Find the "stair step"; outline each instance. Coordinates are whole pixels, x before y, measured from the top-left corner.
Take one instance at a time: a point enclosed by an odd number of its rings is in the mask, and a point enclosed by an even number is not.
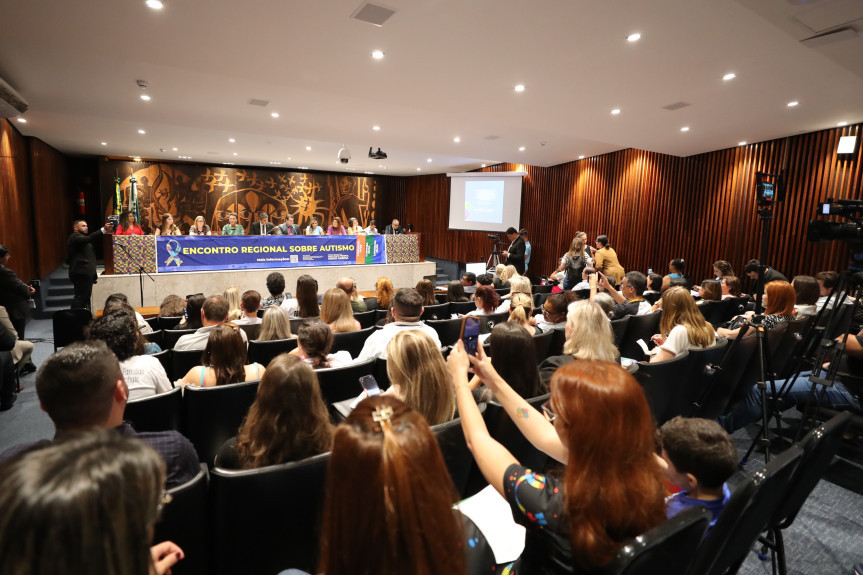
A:
[[[46,295],[46,299],[58,297],[74,296],[74,286],[71,285],[67,286],[60,286],[52,284],[48,289]]]

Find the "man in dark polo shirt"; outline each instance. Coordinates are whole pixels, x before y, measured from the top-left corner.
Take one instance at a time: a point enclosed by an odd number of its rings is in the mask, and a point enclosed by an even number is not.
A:
[[[620,292],[614,288],[602,273],[599,274],[598,287],[608,292],[615,300],[616,304],[612,312],[612,319],[620,319],[629,315],[644,315],[650,313],[651,305],[644,300],[642,296],[647,286],[647,278],[643,273],[634,271],[626,273],[620,284]]]

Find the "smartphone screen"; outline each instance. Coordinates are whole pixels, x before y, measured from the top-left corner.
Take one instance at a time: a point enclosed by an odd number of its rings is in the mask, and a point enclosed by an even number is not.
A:
[[[480,319],[474,316],[465,316],[463,319],[461,331],[461,339],[465,348],[466,352],[470,355],[476,356],[480,330]]]
[[[359,378],[359,381],[361,385],[366,392],[367,396],[379,395],[381,392],[377,383],[373,375],[366,375]]]

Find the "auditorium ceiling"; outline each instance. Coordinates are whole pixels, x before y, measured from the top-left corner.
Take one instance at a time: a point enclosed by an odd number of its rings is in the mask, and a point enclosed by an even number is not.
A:
[[[157,12],[140,0],[14,1],[0,7],[0,75],[31,107],[16,128],[67,153],[156,160],[400,175],[464,171],[499,162],[549,166],[627,148],[685,156],[863,121],[863,0],[838,0],[385,0],[370,9],[357,0],[249,0],[245,2],[170,0]],[[380,27],[353,17],[357,14],[385,15],[394,11]],[[353,158],[341,165],[336,156],[345,145]],[[388,159],[369,159],[369,146],[387,153]],[[371,57],[376,49],[385,52],[382,60]]]

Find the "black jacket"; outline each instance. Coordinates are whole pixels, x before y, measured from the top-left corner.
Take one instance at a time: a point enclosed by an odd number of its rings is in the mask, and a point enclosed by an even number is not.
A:
[[[248,235],[261,235],[261,222],[253,222],[250,226],[249,230]],[[265,234],[275,233],[273,224],[268,222],[265,228]]]
[[[403,226],[398,226],[400,227],[396,230],[393,229],[392,225],[387,225],[384,233],[385,235],[402,234],[404,233],[404,229]]]
[[[81,276],[96,277],[96,258],[93,246],[93,242],[97,241],[103,236],[101,229],[88,235],[84,235],[74,231],[69,237],[67,241],[67,262],[69,266],[69,276]]]
[[[519,235],[512,243],[508,249],[508,255],[506,263],[514,266],[520,275],[525,273],[525,254],[526,248],[524,240]]]
[[[13,271],[1,265],[0,266],[0,306],[5,307],[11,319],[23,318],[27,316],[29,309],[28,301],[30,297],[29,287],[21,281]]]

